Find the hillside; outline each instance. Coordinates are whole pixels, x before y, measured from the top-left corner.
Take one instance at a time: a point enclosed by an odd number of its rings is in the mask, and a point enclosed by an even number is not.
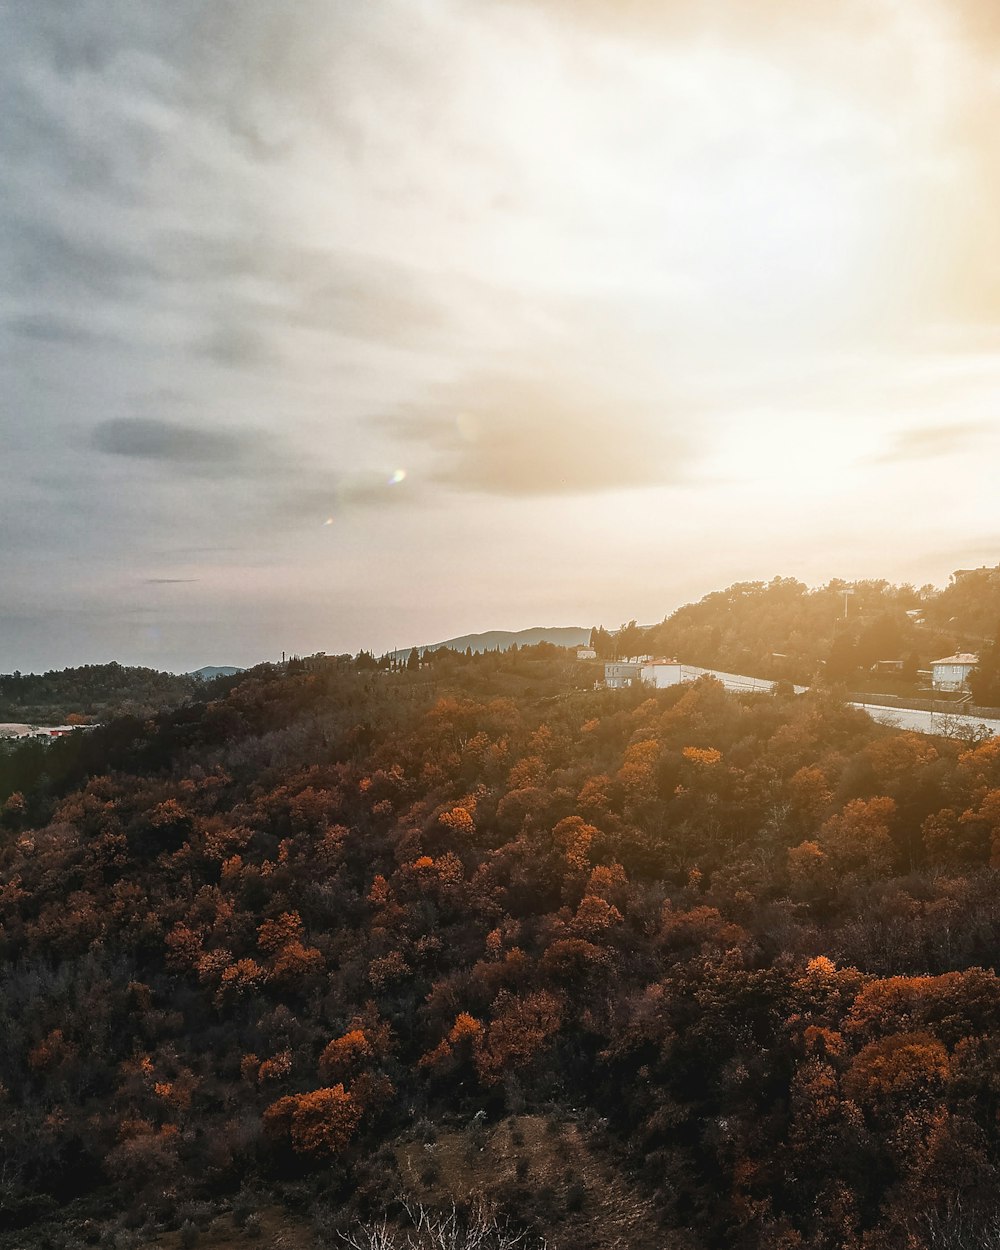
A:
[[[969,570],[959,570],[953,576],[948,586],[940,592],[928,595],[926,616],[929,624],[942,629],[959,628],[972,642],[992,641],[997,635],[1000,624],[1000,565]]]
[[[573,647],[586,645],[590,638],[590,630],[579,627],[536,627],[515,631],[496,630],[465,635],[429,645],[421,645],[417,649],[420,654],[445,648],[463,652],[470,650],[475,654],[491,651],[505,651],[514,646],[529,647],[544,643],[562,647]],[[406,660],[413,648],[406,648],[392,653],[394,658]]]
[[[233,677],[246,670],[233,666],[204,666],[186,675],[202,681],[210,681],[220,677]]]
[[[0,674],[0,722],[57,723],[76,717],[83,722],[111,719],[116,716],[150,714],[166,707],[177,706],[190,697],[197,687],[194,675],[178,675],[140,667],[130,667],[112,662],[107,664],[89,665],[38,674]]]
[[[614,633],[595,629],[594,642],[602,658],[646,653],[680,657],[687,663],[805,684],[817,683],[911,695],[927,682],[920,674],[933,660],[958,651],[981,652],[1000,629],[1000,568],[955,575],[947,588],[895,586],[883,580],[850,582],[837,580],[813,589],[792,578],[740,583],[679,608],[659,624],[644,628],[633,623]]]
[[[997,1215],[996,1051],[1000,1044],[1000,983],[992,969],[1000,940],[1000,747],[895,734],[824,694],[729,696],[711,680],[659,692],[589,690],[574,659],[546,647],[471,657],[446,652],[417,670],[253,671],[221,696],[51,744],[43,776],[8,777],[0,858],[0,1076],[3,1092],[0,1246],[232,1245],[257,1235],[312,1250],[383,1218],[400,1231],[416,1206],[465,1218],[476,1201],[557,1250],[730,1248],[924,1245],[948,1227],[980,1246]]]

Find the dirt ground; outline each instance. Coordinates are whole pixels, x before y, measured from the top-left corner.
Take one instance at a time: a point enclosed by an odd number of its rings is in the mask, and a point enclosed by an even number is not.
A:
[[[439,1131],[434,1139],[396,1144],[396,1155],[403,1187],[419,1201],[431,1206],[443,1206],[481,1194],[509,1213],[513,1222],[529,1224],[545,1230],[550,1250],[679,1250],[684,1245],[660,1228],[649,1202],[623,1174],[594,1150],[580,1126],[534,1114],[509,1117],[493,1127],[471,1125],[460,1130]]]

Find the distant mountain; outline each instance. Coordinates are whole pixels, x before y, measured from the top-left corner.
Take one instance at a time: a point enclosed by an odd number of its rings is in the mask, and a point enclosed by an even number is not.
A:
[[[232,666],[206,666],[185,675],[206,682],[219,677],[226,677],[233,676],[245,671],[241,668]]]
[[[461,636],[433,644],[417,646],[420,653],[446,648],[463,652],[470,648],[475,654],[499,648],[503,652],[516,644],[518,647],[531,646],[544,642],[563,647],[573,647],[585,645],[590,641],[590,629],[579,627],[537,627],[516,631],[491,631]],[[392,654],[402,659],[408,657],[412,648],[404,648]]]

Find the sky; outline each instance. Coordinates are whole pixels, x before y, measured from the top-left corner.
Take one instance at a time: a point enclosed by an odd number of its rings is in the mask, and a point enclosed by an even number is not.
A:
[[[680,604],[740,579],[871,577],[944,585],[952,569],[1000,562],[1000,8],[994,0],[374,0],[80,0],[39,4],[0,0],[0,670],[34,671],[112,659],[180,671],[206,664],[250,664],[288,652],[386,651],[478,630],[659,620]]]

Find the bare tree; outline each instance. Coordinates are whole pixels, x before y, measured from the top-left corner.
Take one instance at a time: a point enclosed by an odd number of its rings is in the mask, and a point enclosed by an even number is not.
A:
[[[1000,1250],[1000,1216],[997,1212],[978,1208],[968,1208],[958,1196],[950,1203],[947,1213],[935,1213],[925,1216],[920,1222],[920,1229],[929,1250]]]
[[[483,1202],[477,1202],[466,1217],[454,1204],[449,1211],[439,1212],[404,1200],[403,1204],[410,1227],[401,1229],[390,1228],[386,1221],[364,1225],[338,1235],[351,1250],[546,1250],[546,1240],[532,1237],[526,1230],[512,1228],[508,1221],[500,1219],[493,1208]]]

